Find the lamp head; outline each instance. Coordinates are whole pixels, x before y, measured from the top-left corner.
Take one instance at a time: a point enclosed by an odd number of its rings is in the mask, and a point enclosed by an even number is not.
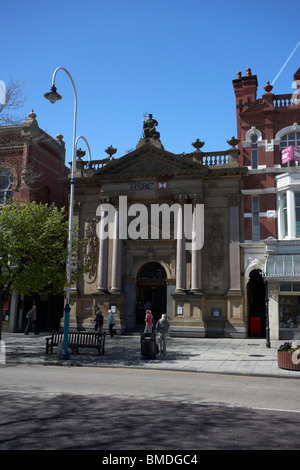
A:
[[[45,93],[44,96],[47,99],[52,103],[54,103],[59,100],[62,99],[62,96],[57,93],[57,90],[55,86],[53,84],[51,88],[50,87],[50,92]]]

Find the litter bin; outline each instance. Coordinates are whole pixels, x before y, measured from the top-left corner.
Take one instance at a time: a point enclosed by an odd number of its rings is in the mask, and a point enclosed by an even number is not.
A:
[[[157,349],[156,348],[156,337],[155,333],[142,333],[141,336],[141,356],[145,358],[155,358],[156,356]]]

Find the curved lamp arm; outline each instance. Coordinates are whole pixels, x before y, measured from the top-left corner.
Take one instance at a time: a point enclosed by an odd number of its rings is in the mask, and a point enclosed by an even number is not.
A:
[[[88,142],[84,136],[78,136],[76,139],[75,143],[75,147],[77,150],[77,145],[80,138],[82,138],[85,142],[88,148],[89,156],[89,167],[91,167],[91,152],[90,147],[88,143]]]
[[[52,81],[52,85],[51,90],[53,90],[52,95],[51,97],[47,97],[45,93],[45,97],[54,103],[56,100],[61,99],[61,96],[56,93],[55,81],[57,72],[62,69],[69,77],[71,81],[73,87],[74,93],[74,107],[73,130],[73,139],[72,162],[71,177],[73,181],[74,176],[76,157],[75,144],[76,135],[77,113],[77,94],[75,85],[73,79],[71,75],[66,68],[62,67],[57,67],[59,68],[56,68],[53,74]],[[72,184],[74,182],[72,181],[71,181]],[[48,95],[52,93],[50,92]]]

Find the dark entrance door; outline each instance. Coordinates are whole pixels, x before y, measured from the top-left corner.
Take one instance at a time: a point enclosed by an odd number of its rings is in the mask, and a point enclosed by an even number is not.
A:
[[[248,326],[249,336],[254,337],[266,337],[266,315],[265,292],[265,284],[260,270],[254,270],[250,273],[249,280],[247,287],[248,299],[248,312],[249,324]]]
[[[137,278],[137,291],[136,296],[137,300],[136,317],[136,325],[144,325],[145,311],[148,307],[152,312],[155,323],[160,318],[163,313],[166,313],[166,273],[163,267],[158,263],[148,263],[140,269]]]

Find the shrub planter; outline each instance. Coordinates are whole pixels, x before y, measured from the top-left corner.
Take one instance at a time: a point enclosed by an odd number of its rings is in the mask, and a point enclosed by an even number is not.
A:
[[[282,351],[278,350],[278,367],[283,369],[294,370],[299,370],[300,372],[300,354],[296,355],[298,354],[290,352]]]

